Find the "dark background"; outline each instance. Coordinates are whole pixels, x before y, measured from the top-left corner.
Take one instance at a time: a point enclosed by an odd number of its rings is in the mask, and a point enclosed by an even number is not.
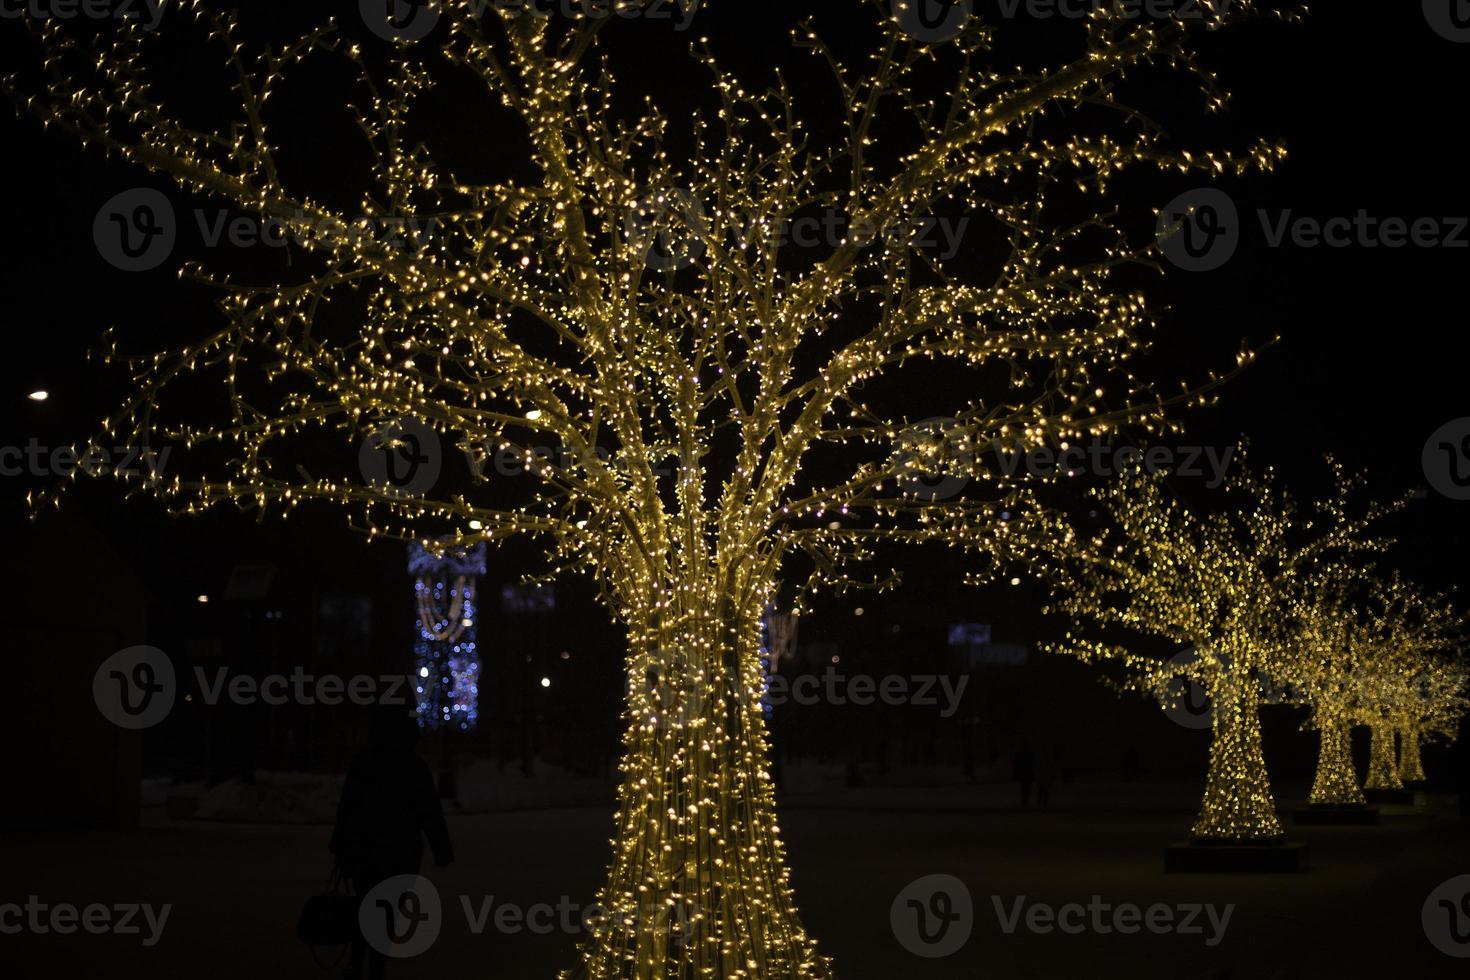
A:
[[[1201,125],[1187,96],[1153,92],[1195,145],[1240,148],[1254,135],[1283,140],[1291,155],[1276,173],[1220,181],[1239,204],[1246,223],[1241,251],[1224,269],[1209,273],[1172,272],[1157,292],[1171,304],[1152,362],[1162,384],[1228,365],[1240,342],[1282,339],[1224,391],[1219,406],[1190,413],[1184,441],[1224,447],[1247,435],[1256,461],[1275,465],[1303,497],[1324,492],[1329,477],[1321,456],[1330,451],[1385,496],[1425,484],[1420,451],[1435,428],[1468,412],[1462,384],[1469,350],[1462,305],[1468,249],[1269,248],[1254,215],[1256,207],[1323,219],[1358,212],[1409,219],[1468,215],[1461,106],[1470,50],[1431,31],[1417,3],[1386,5],[1323,4],[1302,25],[1254,24],[1209,41],[1206,56],[1236,97],[1229,117]],[[83,483],[60,511],[29,521],[24,499],[37,480],[0,479],[0,538],[8,544],[5,618],[15,645],[55,650],[55,631],[84,630],[109,595],[144,595],[149,643],[262,665],[260,657],[336,670],[401,668],[409,654],[412,597],[400,545],[365,543],[331,508],[303,509],[287,524],[224,511],[188,520],[170,518],[150,499],[123,500],[110,483]],[[83,354],[110,325],[134,348],[200,335],[217,323],[207,290],[177,281],[172,263],[157,271],[127,275],[108,266],[92,245],[92,220],[101,204],[125,187],[164,186],[24,118],[0,117],[6,233],[0,237],[0,291],[8,354],[0,368],[0,444],[59,446],[83,438],[126,391],[120,378],[88,365]],[[485,744],[505,758],[543,750],[548,725],[589,750],[552,754],[591,769],[606,766],[616,746],[619,636],[584,585],[570,582],[545,625],[497,621],[482,644],[491,699]],[[1042,635],[1033,586],[962,591],[959,561],[927,553],[910,561],[910,583],[890,601],[832,600],[804,628],[803,641],[832,640],[875,650],[875,666],[914,662],[891,638],[893,625],[928,622],[932,631],[913,658],[943,656],[936,624],[993,622],[998,640],[1031,644]],[[678,59],[688,36],[634,21],[607,32],[625,81],[647,90],[675,116],[694,101],[701,75]],[[783,28],[799,4],[725,2],[698,14],[694,33],[709,35],[727,63],[762,81],[784,55]],[[1399,563],[1439,587],[1460,580],[1467,507],[1428,491],[1420,494],[1402,524]],[[305,176],[328,180],[350,138],[333,96],[302,89],[287,96],[300,118],[282,152]],[[1085,719],[1127,714],[1140,741],[1159,723],[1140,702],[1117,708],[1087,669],[1033,658],[1022,686],[1075,703]],[[442,108],[456,150],[490,171],[514,152],[514,136],[469,103]],[[197,775],[196,731],[177,718],[147,740],[149,767]],[[235,565],[276,565],[273,594],[257,604],[198,603],[197,594],[220,595]],[[323,622],[323,599],[355,596],[371,600],[371,626],[347,653]],[[1071,25],[1027,25],[1006,36],[1017,59],[1039,59],[1070,39]],[[330,769],[341,760],[309,738],[269,747],[275,766]],[[1202,181],[1170,176],[1140,182],[1133,201],[1142,215]],[[260,733],[248,719],[217,756],[222,769],[249,769]],[[531,557],[515,545],[492,553],[487,593],[515,579]],[[28,71],[35,54],[14,22],[0,22],[2,62]],[[170,66],[175,82],[212,70],[203,55]],[[824,28],[842,44],[858,40],[846,17],[831,15]],[[1118,764],[1095,747],[1089,756],[1098,768]],[[1027,724],[1009,715],[992,728],[1018,730]],[[556,684],[542,693],[535,680],[555,671]],[[52,393],[44,404],[25,399],[37,387]],[[874,614],[854,626],[856,604]],[[247,270],[270,259],[244,255]],[[187,226],[179,253],[191,258]],[[117,634],[115,648],[142,639]],[[263,625],[266,610],[285,614]]]

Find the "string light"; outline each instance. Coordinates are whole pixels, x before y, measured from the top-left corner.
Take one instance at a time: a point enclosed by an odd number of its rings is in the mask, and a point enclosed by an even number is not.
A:
[[[1191,832],[1195,840],[1205,842],[1269,842],[1283,837],[1261,745],[1260,707],[1268,694],[1303,680],[1303,642],[1292,615],[1298,609],[1303,582],[1382,551],[1386,542],[1369,531],[1390,508],[1373,503],[1352,507],[1359,482],[1333,463],[1336,492],[1303,513],[1269,469],[1259,476],[1250,471],[1243,446],[1223,486],[1218,510],[1197,513],[1167,490],[1163,471],[1119,482],[1094,492],[1107,523],[1057,565],[1055,609],[1071,617],[1065,641],[1049,648],[1090,662],[1115,661],[1128,671],[1122,688],[1150,693],[1168,706],[1195,685],[1210,701],[1211,742],[1204,798]],[[1196,653],[1164,659],[1138,652],[1150,636]],[[1084,636],[1078,624],[1095,627]]]
[[[1309,801],[1316,806],[1365,806],[1350,753],[1350,733],[1360,723],[1371,727],[1370,761],[1367,783],[1369,789],[1401,789],[1401,779],[1423,780],[1418,745],[1424,731],[1439,739],[1452,737],[1463,709],[1463,673],[1455,669],[1451,653],[1460,647],[1466,622],[1445,597],[1426,593],[1397,574],[1376,574],[1370,566],[1332,566],[1305,585],[1295,618],[1299,624],[1295,687],[1298,701],[1312,709],[1307,725],[1320,733],[1319,759]],[[1402,747],[1396,763],[1394,752],[1395,733]]]
[[[186,515],[217,506],[288,513],[306,501],[341,505],[370,536],[431,543],[435,553],[520,536],[544,545],[552,571],[588,574],[628,634],[626,728],[612,864],[599,903],[607,912],[583,947],[578,977],[826,978],[831,972],[796,914],[768,771],[759,621],[792,558],[810,563],[796,612],[816,589],[894,588],[881,545],[939,543],[969,551],[983,575],[1034,556],[1061,523],[1033,498],[1034,477],[997,474],[979,462],[986,446],[1026,449],[1109,435],[1125,425],[1174,432],[1167,411],[1209,403],[1227,372],[1163,397],[1137,369],[1157,317],[1136,273],[1157,263],[1157,243],[1131,243],[1110,188],[1130,168],[1215,178],[1275,166],[1285,151],[1262,141],[1234,154],[1183,150],[1118,95],[1123,75],[1177,71],[1196,80],[1207,110],[1223,109],[1226,97],[1192,49],[1196,30],[1222,23],[1152,22],[1099,6],[1071,59],[1048,71],[989,68],[992,27],[977,18],[950,44],[932,48],[903,35],[881,4],[871,57],[842,57],[805,22],[790,39],[831,77],[831,90],[807,104],[779,73],[753,87],[721,68],[703,39],[691,51],[711,75],[710,107],[688,118],[689,148],[666,145],[672,121],[651,103],[633,119],[600,51],[609,17],[521,17],[517,6],[450,0],[440,5],[441,48],[397,46],[383,71],[332,24],[264,51],[245,41],[236,15],[186,0],[158,31],[127,20],[98,47],[69,34],[60,18],[34,22],[45,52],[45,92],[28,96],[12,75],[0,84],[48,127],[280,226],[300,259],[280,281],[248,285],[190,264],[183,275],[218,289],[226,325],[193,343],[157,354],[123,355],[109,333],[103,358],[127,369],[134,392],[98,436],[137,446],[176,443],[175,475],[150,487]],[[361,221],[290,185],[277,166],[271,101],[301,63],[336,57],[355,69],[375,188],[358,205],[368,223],[433,215],[436,232],[406,247],[371,234],[340,234]],[[415,418],[476,458],[503,451],[526,461],[533,499],[515,506],[477,484],[472,494],[416,496],[325,474],[300,447],[325,431],[356,445],[383,420]],[[409,129],[441,58],[482,83],[519,122],[530,154],[507,180],[481,184],[453,174]],[[227,128],[201,132],[165,110],[147,82],[164,37],[197,24],[208,36],[189,56],[220,58],[239,103]],[[985,220],[1003,236],[994,267],[922,253],[905,230],[943,203]],[[963,404],[935,406],[921,381],[916,415],[886,407],[876,382],[932,362],[973,372]],[[798,255],[779,232],[808,204],[844,213],[847,228],[822,256]],[[436,638],[474,598],[453,583],[425,598],[424,622]],[[1080,194],[1091,217],[1058,226],[1057,195]],[[1235,0],[1229,20],[1268,13],[1269,0]],[[841,477],[817,476],[814,458],[848,460]],[[964,484],[964,493],[934,494],[930,478]],[[937,410],[953,418],[940,432],[918,422]],[[172,407],[176,386],[196,392],[184,413]],[[822,137],[812,122],[836,116],[839,134]],[[952,82],[935,86],[930,67],[949,70]]]

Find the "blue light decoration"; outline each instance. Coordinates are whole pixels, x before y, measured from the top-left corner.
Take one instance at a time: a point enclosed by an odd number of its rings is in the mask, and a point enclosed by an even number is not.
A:
[[[761,701],[763,716],[768,723],[772,719],[772,705],[770,697],[771,675],[778,672],[781,660],[792,658],[795,651],[798,623],[798,619],[794,613],[778,613],[774,606],[769,606],[761,619],[761,644],[760,648],[763,686]]]
[[[415,663],[416,713],[421,726],[431,731],[446,729],[468,732],[477,727],[480,666],[477,643],[477,578],[486,572],[486,549],[483,542],[470,548],[448,548],[438,555],[418,544],[409,545],[408,571],[415,577],[416,620]]]

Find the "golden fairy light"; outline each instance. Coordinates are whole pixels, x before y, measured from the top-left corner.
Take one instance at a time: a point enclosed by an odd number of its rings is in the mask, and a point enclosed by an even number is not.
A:
[[[1049,68],[1002,69],[989,54],[992,28],[976,17],[956,40],[930,47],[899,32],[886,3],[874,4],[867,56],[834,51],[808,23],[790,37],[827,81],[791,85],[781,71],[748,81],[720,67],[707,38],[690,47],[710,78],[705,109],[676,119],[616,81],[603,54],[609,35],[656,28],[619,17],[526,16],[522,5],[445,0],[433,42],[364,45],[332,23],[290,44],[263,48],[210,3],[185,0],[151,33],[131,21],[100,39],[38,21],[44,66],[3,84],[45,126],[285,230],[293,261],[263,284],[189,265],[184,274],[219,290],[223,324],[181,347],[143,356],[108,355],[129,370],[133,394],[97,438],[181,446],[168,479],[147,486],[187,513],[222,504],[261,514],[323,501],[341,505],[368,534],[454,547],[524,536],[545,545],[550,571],[591,575],[628,634],[626,732],[612,865],[599,903],[608,913],[583,948],[579,976],[826,977],[830,968],[800,924],[783,856],[760,708],[759,620],[782,578],[813,568],[804,589],[890,586],[897,577],[879,567],[882,544],[938,542],[974,552],[988,568],[1025,551],[1056,523],[1027,495],[1029,479],[997,476],[977,462],[985,446],[1029,447],[1107,435],[1124,423],[1164,429],[1166,405],[1205,402],[1219,376],[1166,400],[1136,369],[1156,315],[1135,274],[1155,263],[1156,247],[1129,241],[1110,184],[1124,169],[1149,168],[1208,179],[1274,165],[1282,149],[1262,142],[1235,153],[1189,152],[1120,100],[1118,80],[1128,73],[1162,88],[1190,78],[1213,113],[1225,97],[1192,46],[1224,13],[1193,23],[1146,21],[1100,8]],[[279,94],[308,62],[349,68],[371,190],[346,214],[339,187],[299,188],[278,160]],[[320,450],[324,433],[345,447],[394,419],[415,419],[474,460],[517,458],[527,475],[510,490],[478,473],[466,488],[414,494],[332,473]],[[206,132],[167,108],[150,78],[177,34],[195,66],[212,57],[231,79],[229,122]],[[437,115],[422,113],[443,80],[468,78],[490,94],[496,117],[463,121],[484,131],[500,180],[433,151]],[[942,206],[969,215],[1000,237],[984,262],[924,252],[911,229]],[[832,241],[806,252],[784,229],[816,208],[843,216]],[[922,369],[937,362],[971,373],[966,395],[941,405]],[[398,243],[369,231],[411,218],[433,232]],[[939,495],[920,477],[942,468],[965,490]],[[1264,14],[1267,0],[1236,0],[1229,19]],[[939,414],[951,420],[942,433],[915,423]]]
[[[1381,597],[1372,606],[1369,645],[1373,655],[1362,666],[1352,705],[1354,722],[1370,728],[1370,753],[1365,788],[1375,790],[1402,790],[1407,782],[1424,781],[1420,747],[1424,740],[1453,740],[1466,707],[1463,650],[1467,621],[1446,595],[1429,593],[1396,575],[1384,584]]]
[[[1300,640],[1292,619],[1303,583],[1327,566],[1381,551],[1386,543],[1369,532],[1386,509],[1373,503],[1355,506],[1357,483],[1335,464],[1336,490],[1332,496],[1302,510],[1270,470],[1252,474],[1242,449],[1211,510],[1195,510],[1169,491],[1164,473],[1145,475],[1097,490],[1106,522],[1059,562],[1055,609],[1071,617],[1066,639],[1051,648],[1089,662],[1114,661],[1126,668],[1125,688],[1151,693],[1167,705],[1192,684],[1210,700],[1211,743],[1205,793],[1191,836],[1201,842],[1273,841],[1283,836],[1262,751],[1260,709],[1264,701],[1277,699],[1300,680]],[[1160,656],[1140,652],[1163,640]],[[1186,651],[1170,657],[1166,649]]]

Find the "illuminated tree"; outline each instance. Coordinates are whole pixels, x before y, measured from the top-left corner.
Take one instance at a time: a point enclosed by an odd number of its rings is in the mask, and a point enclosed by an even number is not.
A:
[[[1452,742],[1458,735],[1460,722],[1470,704],[1466,696],[1466,683],[1463,665],[1453,665],[1440,658],[1435,658],[1415,680],[1411,697],[1401,718],[1399,733],[1399,777],[1404,784],[1422,782],[1426,779],[1420,749],[1425,742]]]
[[[829,972],[795,913],[772,796],[760,703],[760,620],[783,574],[839,589],[894,581],[879,561],[884,543],[940,542],[972,551],[985,569],[1026,552],[1053,524],[1018,480],[985,471],[977,449],[997,442],[1022,448],[1108,434],[1125,423],[1159,428],[1167,405],[1137,367],[1156,317],[1139,275],[1156,266],[1154,243],[1128,235],[1112,180],[1131,167],[1213,176],[1272,166],[1282,151],[1260,143],[1236,153],[1188,152],[1124,97],[1146,98],[1192,79],[1204,110],[1220,110],[1225,98],[1194,54],[1194,38],[1226,17],[1210,8],[1198,22],[1155,21],[1103,6],[1044,67],[995,68],[993,29],[976,17],[948,43],[922,43],[896,27],[889,2],[848,2],[837,16],[874,11],[867,54],[833,49],[808,25],[791,35],[823,80],[792,85],[780,71],[747,82],[722,69],[703,40],[691,51],[709,79],[704,110],[676,118],[616,82],[604,49],[608,35],[655,28],[614,17],[541,17],[516,4],[447,0],[431,43],[360,44],[331,24],[289,45],[263,47],[229,15],[191,1],[151,34],[135,24],[83,41],[55,20],[39,24],[45,68],[6,84],[49,127],[287,229],[293,264],[264,284],[190,267],[185,273],[220,290],[224,324],[184,347],[142,356],[108,355],[128,367],[134,392],[97,439],[183,443],[172,479],[158,489],[182,512],[224,504],[259,513],[320,501],[344,505],[368,533],[454,548],[522,536],[544,545],[551,573],[590,574],[629,635],[627,725],[613,860],[600,902],[609,914],[584,947],[580,972],[592,976],[821,977]],[[346,68],[363,139],[353,152],[372,172],[355,210],[341,206],[341,186],[301,188],[278,162],[277,125],[291,107],[277,96],[305,65]],[[335,472],[321,446],[421,423],[478,462],[518,453],[528,473],[512,493],[482,477],[417,493]],[[167,105],[149,69],[182,51],[197,65],[210,50],[233,81],[228,123],[208,129]],[[449,106],[496,147],[489,168],[438,152],[433,94],[468,79],[489,98]],[[912,227],[944,206],[976,216],[990,244],[954,258],[925,253]],[[783,233],[796,218],[840,214],[831,242],[810,250]],[[434,234],[407,247],[370,232],[410,217],[434,222]],[[936,466],[965,490],[938,493],[920,477]],[[1235,0],[1229,18],[1261,15],[1267,0]],[[680,936],[647,924],[688,917]],[[482,176],[519,147],[525,159]],[[1202,399],[1214,377],[1174,401]]]
[[[1311,712],[1304,726],[1319,733],[1319,754],[1308,803],[1315,806],[1366,806],[1351,755],[1351,733],[1361,709],[1364,662],[1376,648],[1369,635],[1371,622],[1342,576],[1329,576],[1327,582],[1318,582],[1308,588],[1298,612],[1297,664],[1295,690],[1298,698]]]
[[[1420,755],[1420,743],[1426,738],[1453,738],[1465,707],[1463,666],[1453,659],[1464,637],[1465,620],[1445,595],[1431,594],[1397,577],[1390,584],[1385,600],[1376,611],[1373,641],[1378,651],[1365,671],[1361,684],[1359,721],[1371,730],[1369,765],[1365,788],[1377,790],[1403,789],[1405,781],[1422,781],[1424,777]]]
[[[1353,517],[1354,482],[1337,466],[1335,495],[1302,511],[1269,471],[1253,476],[1241,451],[1212,511],[1196,510],[1168,491],[1165,474],[1145,475],[1111,484],[1094,492],[1105,513],[1104,524],[1058,563],[1054,608],[1072,618],[1065,641],[1051,648],[1089,662],[1115,661],[1126,669],[1125,687],[1150,693],[1167,704],[1192,684],[1209,699],[1211,728],[1209,767],[1201,811],[1191,830],[1198,841],[1268,841],[1282,836],[1262,751],[1259,709],[1268,691],[1281,690],[1298,680],[1294,630],[1289,623],[1293,597],[1325,564],[1380,550],[1383,544],[1365,533],[1383,511],[1372,504]],[[1165,659],[1138,652],[1150,637],[1188,651]]]
[[[1351,756],[1351,731],[1367,717],[1376,674],[1384,670],[1401,626],[1403,611],[1415,595],[1398,575],[1383,575],[1359,565],[1327,566],[1303,582],[1293,616],[1297,631],[1293,689],[1294,699],[1312,712],[1304,726],[1319,733],[1319,759],[1308,802],[1317,806],[1360,806],[1366,804]]]

